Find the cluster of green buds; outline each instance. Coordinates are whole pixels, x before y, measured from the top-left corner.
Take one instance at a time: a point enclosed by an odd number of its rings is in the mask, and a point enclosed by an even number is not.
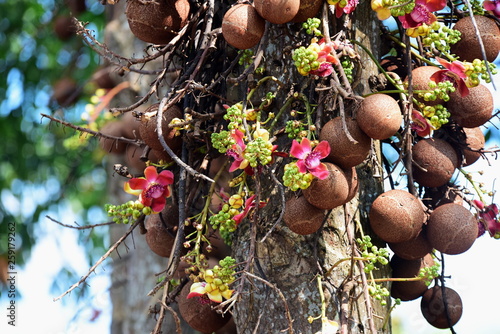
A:
[[[228,235],[236,230],[237,226],[236,221],[232,218],[241,213],[239,209],[243,206],[244,202],[243,196],[239,194],[235,194],[230,197],[227,202],[223,204],[220,211],[216,214],[212,215],[209,219],[210,223],[214,229],[218,229],[222,235]]]
[[[460,31],[451,28],[447,26],[440,22],[437,21],[430,25],[430,26],[424,23],[420,26],[415,28],[407,28],[407,34],[412,37],[422,36],[422,42],[424,46],[429,47],[433,47],[442,52],[448,52],[450,49],[450,45],[457,43],[460,39],[461,35]]]
[[[485,13],[485,11],[483,5],[483,1],[481,0],[469,0],[468,2],[472,8],[473,14],[476,15],[484,15]],[[468,12],[469,8],[467,2],[464,2],[463,9],[461,9],[465,12]]]
[[[424,117],[428,119],[430,123],[434,130],[438,129],[443,125],[448,123],[451,115],[447,108],[440,104],[432,106],[422,105],[422,113]]]
[[[231,106],[227,106],[226,110],[226,114],[224,115],[224,119],[229,121],[228,128],[230,130],[235,130],[241,128],[242,124],[243,124],[243,120],[245,117],[243,111],[243,107],[242,103],[237,103]]]
[[[129,222],[137,220],[141,214],[148,215],[152,213],[151,207],[144,206],[142,203],[138,201],[129,201],[126,203],[119,205],[105,204],[105,210],[115,223],[121,223],[128,224]]]
[[[427,286],[430,285],[435,278],[439,277],[440,273],[440,267],[439,263],[437,263],[433,265],[433,266],[421,268],[418,274],[418,277],[424,281]]]
[[[374,297],[375,300],[379,301],[382,306],[383,306],[387,305],[387,301],[390,295],[390,293],[388,289],[380,284],[370,284],[368,287],[368,291],[370,295],[370,296]]]
[[[240,57],[238,61],[238,64],[241,66],[245,66],[246,69],[252,62],[252,59],[254,55],[253,50],[251,49],[244,49],[246,50],[241,50],[239,51]]]
[[[340,59],[341,64],[344,70],[344,72],[350,84],[351,83],[353,82],[353,71],[355,67],[351,57],[347,56],[342,56]]]
[[[464,62],[465,69],[466,67],[465,73],[467,76],[466,84],[470,87],[474,87],[480,84],[480,79],[487,83],[491,83],[491,79],[488,73],[488,66],[492,75],[497,74],[496,65],[487,61],[478,59],[474,59],[472,63]]]
[[[237,142],[231,137],[231,136],[229,131],[221,130],[223,131],[212,133],[211,137],[211,141],[214,148],[218,150],[221,153],[226,153],[229,148]]]
[[[273,146],[269,140],[269,135],[256,135],[257,131],[254,134],[254,140],[249,142],[246,147],[243,157],[248,161],[250,166],[255,168],[259,165],[266,165],[272,162],[272,158]]]
[[[318,55],[316,49],[310,45],[306,48],[302,46],[292,52],[292,58],[298,70],[301,75],[306,75],[312,70],[317,70],[321,64],[317,61]]]
[[[307,135],[305,128],[306,125],[302,122],[298,120],[289,120],[288,122],[287,120],[285,127],[285,131],[290,139],[296,139],[304,137]]]
[[[291,191],[296,191],[300,189],[307,189],[310,185],[314,178],[314,176],[310,173],[302,173],[300,172],[296,162],[292,162],[284,166],[284,173],[283,178],[284,186],[288,187]]]
[[[383,265],[387,265],[389,261],[388,260],[389,254],[387,248],[379,248],[375,245],[373,245],[371,241],[371,236],[366,235],[362,238],[358,238],[357,241],[361,252],[361,256],[367,260],[364,269],[366,273],[368,273],[374,270],[377,263]]]
[[[319,28],[321,24],[321,20],[318,18],[308,18],[305,23],[304,21],[302,25],[302,26],[306,31],[306,33],[318,37],[322,36],[322,34]]]
[[[292,59],[300,74],[306,76],[311,73],[321,76],[327,76],[333,71],[331,63],[332,64],[336,62],[336,58],[330,53],[334,52],[332,43],[326,43],[322,40],[318,42],[317,38],[313,38],[311,42],[307,47],[302,46],[292,52]]]
[[[175,136],[179,136],[181,135],[180,130],[189,130],[193,128],[192,124],[190,123],[192,120],[192,115],[190,114],[185,114],[185,115],[184,119],[177,118],[173,118],[169,124],[169,125],[173,127],[176,132],[175,131]]]
[[[453,82],[445,80],[440,82],[430,81],[428,85],[430,90],[426,91],[418,92],[418,96],[426,101],[434,101],[437,99],[441,99],[446,102],[450,100],[449,93],[454,92],[456,89]]]
[[[415,2],[413,1],[401,0],[382,0],[382,3],[385,8],[389,8],[392,16],[396,17],[400,16],[404,16],[404,15],[412,12],[415,7]]]
[[[235,264],[235,260],[229,256],[219,261],[219,265],[214,266],[212,269],[208,269],[200,268],[200,272],[197,277],[192,278],[195,280],[190,289],[190,292],[187,297],[187,298],[207,296],[212,302],[221,303],[225,299],[231,298],[233,291],[229,287],[235,280],[235,272],[234,268]]]

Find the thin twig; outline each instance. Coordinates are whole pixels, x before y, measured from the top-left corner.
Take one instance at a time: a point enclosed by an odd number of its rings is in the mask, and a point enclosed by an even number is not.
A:
[[[88,270],[87,274],[82,277],[79,281],[71,286],[71,287],[58,297],[53,299],[53,301],[57,301],[64,297],[64,296],[68,294],[79,286],[87,280],[91,273],[95,271],[95,270],[112,252],[116,250],[119,245],[127,238],[140,223],[144,219],[144,215],[143,215],[135,221],[135,222],[123,236],[111,246],[105,254]]]
[[[54,222],[64,227],[75,229],[79,230],[92,229],[96,227],[105,226],[116,224],[115,222],[111,221],[109,222],[96,224],[83,226],[77,226],[61,223],[63,222],[58,221],[51,217],[47,215],[45,217]],[[77,224],[76,221],[75,224]]]

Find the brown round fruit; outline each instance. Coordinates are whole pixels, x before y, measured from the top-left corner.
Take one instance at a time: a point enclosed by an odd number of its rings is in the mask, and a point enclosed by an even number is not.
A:
[[[476,32],[470,16],[460,19],[452,28],[461,32],[461,39],[456,43],[451,45],[451,52],[457,55],[462,60],[473,62],[474,59],[483,59],[481,52],[480,45],[476,35]],[[500,50],[500,31],[494,20],[481,15],[475,15],[474,18],[478,28],[485,50],[486,57],[489,62],[493,62],[496,58]]]
[[[358,178],[356,168],[354,167],[349,168],[344,170],[345,175],[348,182],[349,187],[349,191],[348,196],[346,200],[346,203],[350,201],[355,197],[358,192],[359,186]]]
[[[478,222],[471,212],[461,205],[453,203],[449,203],[440,206],[433,211],[427,223],[427,237],[431,245],[436,249],[443,253],[452,255],[462,253],[468,250],[474,243],[478,235]]]
[[[484,135],[482,131],[478,126],[474,128],[463,128],[466,136],[465,145],[467,146],[462,150],[464,157],[463,166],[469,166],[477,161],[481,156],[480,152],[484,147],[485,143],[485,139]]]
[[[458,155],[452,146],[444,140],[435,138],[427,138],[421,140],[413,146],[413,176],[416,182],[422,186],[429,187],[438,187],[447,183],[451,178],[455,170],[459,163]]]
[[[190,5],[188,0],[167,0],[146,2],[137,0],[130,0],[127,2],[126,15],[130,29],[136,37],[148,43],[159,44],[168,44],[170,40],[176,36],[176,32],[180,31],[187,23],[190,9]]]
[[[383,193],[378,196],[372,204],[369,214],[370,225],[373,231],[382,239],[387,242],[397,243],[407,241],[416,237],[422,228],[425,219],[425,215],[422,204],[419,199],[408,192],[403,190],[395,189]]]
[[[257,11],[261,17],[270,22],[274,24],[283,24],[291,21],[295,16],[297,14],[300,7],[300,0],[254,0],[254,6]]]
[[[480,126],[486,123],[492,116],[494,106],[494,102],[492,94],[486,86],[480,84],[477,86],[469,89],[469,94],[463,97],[457,92],[450,93],[450,99],[447,103],[447,107],[452,119],[456,121],[457,124],[463,127],[471,128]]]
[[[421,66],[412,70],[412,88],[414,92],[413,97],[418,101],[426,104],[427,105],[431,105],[442,104],[444,101],[441,99],[437,99],[433,101],[425,101],[424,98],[419,97],[417,91],[427,91],[432,89],[429,86],[429,82],[431,81],[430,77],[436,72],[440,70],[437,66]],[[406,78],[405,82],[409,81]]]
[[[57,17],[56,17],[53,24],[53,28],[56,35],[60,40],[65,41],[69,39],[73,36],[75,35],[76,29],[76,28],[73,22],[73,18],[70,16],[59,16]]]
[[[61,107],[67,107],[73,104],[80,97],[81,91],[74,80],[70,78],[62,78],[55,82],[53,86],[53,91],[51,99],[56,101]]]
[[[371,147],[371,138],[366,135],[359,127],[357,123],[353,118],[347,117],[345,119],[347,130],[356,143],[352,142],[348,136],[342,125],[342,117],[336,117],[325,124],[321,130],[320,137],[320,141],[325,140],[329,142],[331,150],[329,156],[325,159],[345,169],[347,169],[357,165],[364,161],[368,155]]]
[[[459,321],[462,315],[462,310],[463,308],[461,299],[458,293],[454,290],[447,287],[435,286],[427,290],[422,297],[421,302],[421,310],[422,314],[429,324],[437,328],[443,329],[452,327]],[[443,289],[445,290],[444,293],[445,298],[443,298]],[[446,308],[445,305],[445,299],[446,301]]]
[[[318,13],[321,7],[324,2],[323,0],[300,0],[300,4],[298,12],[292,20],[292,22],[303,22],[307,20],[308,18],[312,18],[316,16]]]
[[[163,257],[169,257],[175,241],[176,232],[176,228],[178,221],[178,207],[174,205],[169,204],[162,210],[161,214],[151,214],[146,221],[145,225],[147,232],[145,236],[146,241],[151,250],[156,254]]]
[[[382,140],[389,138],[399,130],[402,120],[402,116],[400,108],[396,100],[385,94],[375,94],[367,97],[363,100],[356,114],[356,119],[361,130],[367,134],[370,138]]]
[[[390,263],[392,270],[392,276],[395,278],[411,278],[418,277],[421,269],[433,266],[435,262],[430,254],[426,254],[423,258],[412,260],[405,260],[395,255],[392,258]],[[417,281],[396,281],[391,284],[391,296],[394,298],[398,298],[404,301],[414,300],[423,295],[428,289],[428,287],[422,279]]]
[[[184,320],[188,323],[188,325],[194,329],[203,333],[211,333],[216,331],[223,327],[230,319],[230,313],[226,313],[224,316],[216,312],[212,307],[213,306],[219,305],[210,301],[205,295],[201,297],[193,297],[188,299],[187,296],[189,293],[192,282],[188,282],[182,289],[178,299],[179,311]]]
[[[295,196],[286,201],[285,212],[283,218],[287,226],[294,232],[301,235],[307,235],[316,232],[322,225],[325,215],[325,211],[312,205],[306,200],[304,196],[296,197]]]
[[[227,11],[223,18],[222,27],[222,32],[225,40],[232,46],[239,49],[248,49],[253,47],[258,44],[264,33],[265,27],[265,20],[261,17],[259,15],[254,7],[248,4],[237,4]]]
[[[408,260],[415,260],[423,257],[432,251],[432,247],[427,239],[425,229],[422,229],[418,235],[414,238],[404,242],[396,243],[390,243],[388,244],[392,251],[398,256],[403,259]]]
[[[103,138],[99,138],[99,142],[102,149],[107,153],[111,153],[120,154],[124,153],[126,148],[127,144],[119,140],[102,137]],[[123,124],[119,121],[113,121],[105,124],[99,133],[116,137],[122,137],[122,130]]]
[[[153,113],[158,110],[159,104],[154,104],[146,110],[144,118],[141,122],[139,128],[139,132],[142,139],[149,147],[155,150],[162,151],[165,150],[158,138],[156,125],[157,119],[156,115],[152,116],[148,116],[149,113]],[[176,136],[176,131],[168,126],[174,118],[182,118],[182,112],[180,108],[175,105],[163,112],[162,131],[163,137],[168,146],[173,150],[178,149],[182,144],[182,139],[180,136]]]
[[[349,185],[344,172],[339,167],[332,163],[325,163],[329,172],[328,177],[322,180],[316,178],[311,182],[310,186],[302,191],[304,196],[311,205],[324,210],[330,210],[346,203],[349,193]]]

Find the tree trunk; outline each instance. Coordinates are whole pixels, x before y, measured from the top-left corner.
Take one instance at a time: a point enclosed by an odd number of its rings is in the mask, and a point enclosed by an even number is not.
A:
[[[327,277],[326,273],[340,260],[352,257],[356,238],[360,233],[357,223],[368,233],[366,221],[370,204],[383,189],[377,144],[374,144],[374,152],[371,159],[357,167],[359,182],[359,195],[348,204],[331,211],[323,227],[319,232],[309,236],[301,236],[290,231],[283,222],[276,224],[282,210],[281,193],[269,171],[265,171],[256,178],[261,187],[260,200],[268,200],[268,204],[239,226],[232,247],[236,261],[241,263],[251,259],[247,268],[249,273],[239,287],[240,298],[232,311],[239,333],[314,333],[321,330],[321,319],[309,322],[309,318],[316,318],[321,315],[322,307],[326,307],[326,317],[339,323],[342,333],[390,333],[390,325],[382,328],[388,314],[389,305],[382,306],[371,298],[366,299],[366,285],[360,283],[363,276],[357,261],[346,261],[335,267]],[[156,279],[155,274],[165,269],[166,260],[156,256],[148,250],[143,237],[135,230],[133,240],[127,240],[128,249],[120,248],[120,257],[116,256],[112,275],[113,285],[112,290],[113,312],[112,333],[132,334],[149,332],[154,328],[155,320],[148,310],[155,307],[158,298],[149,298],[145,295],[154,286]],[[277,109],[288,93],[307,84],[305,91],[313,102],[319,103],[314,82],[298,74],[291,58],[291,49],[296,47],[290,33],[296,34],[300,24],[280,25],[267,24],[263,64],[267,75],[273,75],[286,85],[280,89],[276,98]],[[376,56],[379,49],[378,21],[367,1],[361,3],[343,29],[348,37],[360,42]],[[114,22],[107,39],[114,51],[129,56],[142,53],[145,44],[135,42],[128,31],[123,8],[115,8]],[[369,92],[368,77],[378,71],[371,60],[362,50],[358,50],[361,57],[362,70],[356,92],[362,94]],[[228,88],[227,95],[237,101],[244,99],[241,87]],[[325,103],[321,123],[325,122],[339,112]],[[174,333],[175,327],[172,319],[164,321],[164,333]],[[137,77],[130,77],[131,82],[145,90],[150,83],[146,80],[137,81]],[[124,228],[116,227],[112,229],[112,239],[116,239],[123,234]],[[380,277],[387,276],[387,268],[374,273]],[[110,177],[110,183],[121,189],[122,185],[116,185],[116,178]],[[331,27],[335,24],[334,15],[328,14]],[[183,329],[183,333],[189,333],[188,329]],[[124,0],[118,6],[126,5]],[[253,82],[250,76],[249,85]]]

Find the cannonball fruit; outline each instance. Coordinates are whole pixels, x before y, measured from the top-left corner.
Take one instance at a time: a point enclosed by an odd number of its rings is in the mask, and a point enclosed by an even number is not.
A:
[[[478,160],[481,156],[480,150],[484,148],[485,143],[485,139],[484,135],[482,131],[478,126],[474,128],[463,128],[466,136],[465,147],[462,151],[464,157],[463,164],[464,167],[472,164]]]
[[[481,84],[475,87],[469,88],[469,94],[463,97],[456,91],[449,94],[450,99],[447,103],[447,107],[452,119],[456,121],[457,124],[463,127],[471,128],[480,126],[486,123],[492,116],[494,105],[493,97],[489,89]]]
[[[287,200],[283,218],[287,226],[295,233],[303,235],[311,234],[317,231],[322,225],[325,215],[325,211],[312,205],[306,200],[304,196],[293,197]]]
[[[111,153],[120,154],[124,153],[126,148],[127,144],[118,140],[106,138],[99,138],[100,147],[107,153]],[[119,121],[113,121],[105,124],[99,133],[116,137],[122,137],[122,130],[123,124]]]
[[[407,241],[402,242],[398,243],[388,243],[388,245],[395,254],[401,258],[407,260],[413,260],[421,258],[432,251],[432,247],[427,238],[426,234],[425,229],[422,229],[418,235],[414,238]]]
[[[336,117],[325,124],[321,130],[320,135],[320,141],[326,140],[330,145],[331,150],[326,160],[335,164],[342,168],[347,169],[357,165],[364,161],[368,155],[371,147],[371,138],[366,135],[360,128],[355,120],[350,117],[346,117],[345,120],[347,130],[350,135],[356,142],[351,141],[342,125],[342,117]]]
[[[458,293],[454,290],[447,287],[435,286],[427,290],[423,295],[421,301],[421,310],[422,314],[429,324],[437,328],[443,329],[452,327],[459,321],[462,315],[462,302]],[[443,288],[444,290],[444,298],[443,298]],[[445,300],[446,302],[446,308],[445,305]]]
[[[147,244],[153,252],[162,257],[169,257],[175,241],[176,231],[176,227],[178,223],[178,207],[170,204],[166,206],[160,214],[151,214],[146,221],[145,225],[147,232],[145,236]]]
[[[53,84],[53,91],[51,99],[55,101],[62,107],[67,107],[71,105],[77,101],[81,93],[80,88],[79,90],[77,83],[73,79],[69,78],[62,78],[58,80]]]
[[[457,55],[462,60],[471,62],[475,59],[483,59],[481,52],[480,46],[472,20],[470,16],[460,19],[452,28],[461,32],[461,39],[456,43],[451,45],[451,52]],[[475,15],[474,18],[478,28],[485,49],[486,57],[489,62],[493,62],[496,58],[500,50],[500,31],[494,20],[481,15]]]
[[[178,298],[179,311],[184,320],[188,323],[188,325],[194,329],[203,333],[211,333],[216,331],[223,327],[229,320],[231,316],[229,313],[222,315],[213,310],[212,306],[218,305],[209,300],[206,296],[187,298],[192,282],[188,282],[183,288]]]
[[[291,21],[295,16],[297,14],[300,7],[300,0],[254,0],[254,6],[257,11],[261,17],[270,22],[274,24],[283,24]]]
[[[308,18],[312,18],[316,16],[320,9],[324,1],[322,0],[300,0],[300,4],[298,12],[292,20],[292,22],[303,22],[307,20]]]
[[[413,278],[418,276],[421,269],[433,266],[435,263],[431,255],[427,254],[422,258],[411,260],[405,260],[395,255],[391,259],[390,263],[392,270],[392,276],[395,278]],[[413,300],[423,295],[427,291],[428,287],[422,279],[417,281],[398,281],[392,282],[391,289],[391,296],[394,298],[398,298],[404,301]]]
[[[400,108],[396,100],[385,94],[375,94],[367,97],[363,100],[356,114],[356,119],[361,130],[373,139],[387,139],[396,133],[401,126],[402,116]]]
[[[130,0],[127,2],[126,15],[130,29],[137,38],[148,43],[159,44],[167,44],[176,36],[176,32],[180,31],[187,23],[190,9],[190,5],[188,0],[173,0],[151,1],[146,2],[137,0]]]
[[[425,215],[422,204],[419,199],[408,192],[403,190],[395,189],[383,193],[378,196],[372,204],[369,214],[370,225],[373,231],[382,239],[387,242],[397,243],[407,241],[416,237],[422,228],[425,219]]]
[[[146,110],[144,118],[141,122],[139,128],[139,132],[142,139],[149,147],[155,150],[163,151],[164,149],[158,138],[156,127],[157,119],[156,115],[148,116],[148,114],[158,110],[160,104],[154,104]],[[182,140],[180,136],[176,136],[176,131],[168,126],[171,121],[175,118],[182,118],[182,112],[180,108],[174,105],[163,112],[162,131],[163,137],[168,146],[173,150],[177,149],[182,145]]]
[[[344,172],[337,165],[330,163],[325,163],[329,172],[328,177],[322,180],[318,178],[313,179],[309,187],[303,190],[303,194],[309,203],[318,208],[325,210],[330,210],[346,203],[349,193],[349,185]]]
[[[427,237],[431,245],[436,249],[446,254],[459,254],[465,252],[472,246],[478,235],[478,222],[471,212],[461,205],[453,203],[449,203],[437,207],[430,215],[427,225]]]
[[[422,186],[429,187],[438,187],[447,183],[451,178],[455,170],[459,163],[458,156],[454,148],[444,140],[435,138],[429,138],[418,141],[418,143],[413,146],[413,176],[416,182]]]
[[[227,43],[238,49],[248,49],[253,47],[258,44],[264,33],[265,27],[265,20],[260,16],[252,5],[246,4],[237,4],[229,9],[223,17],[222,28],[222,34]]]
[[[421,66],[412,70],[412,87],[413,91],[427,91],[432,89],[429,86],[430,79],[432,75],[436,72],[440,70],[437,66]],[[443,103],[443,99],[437,99],[433,101],[426,101],[422,98],[418,96],[418,93],[414,93],[414,98],[418,101],[426,104],[427,105],[434,105]],[[406,82],[409,80],[407,79],[404,81]]]

